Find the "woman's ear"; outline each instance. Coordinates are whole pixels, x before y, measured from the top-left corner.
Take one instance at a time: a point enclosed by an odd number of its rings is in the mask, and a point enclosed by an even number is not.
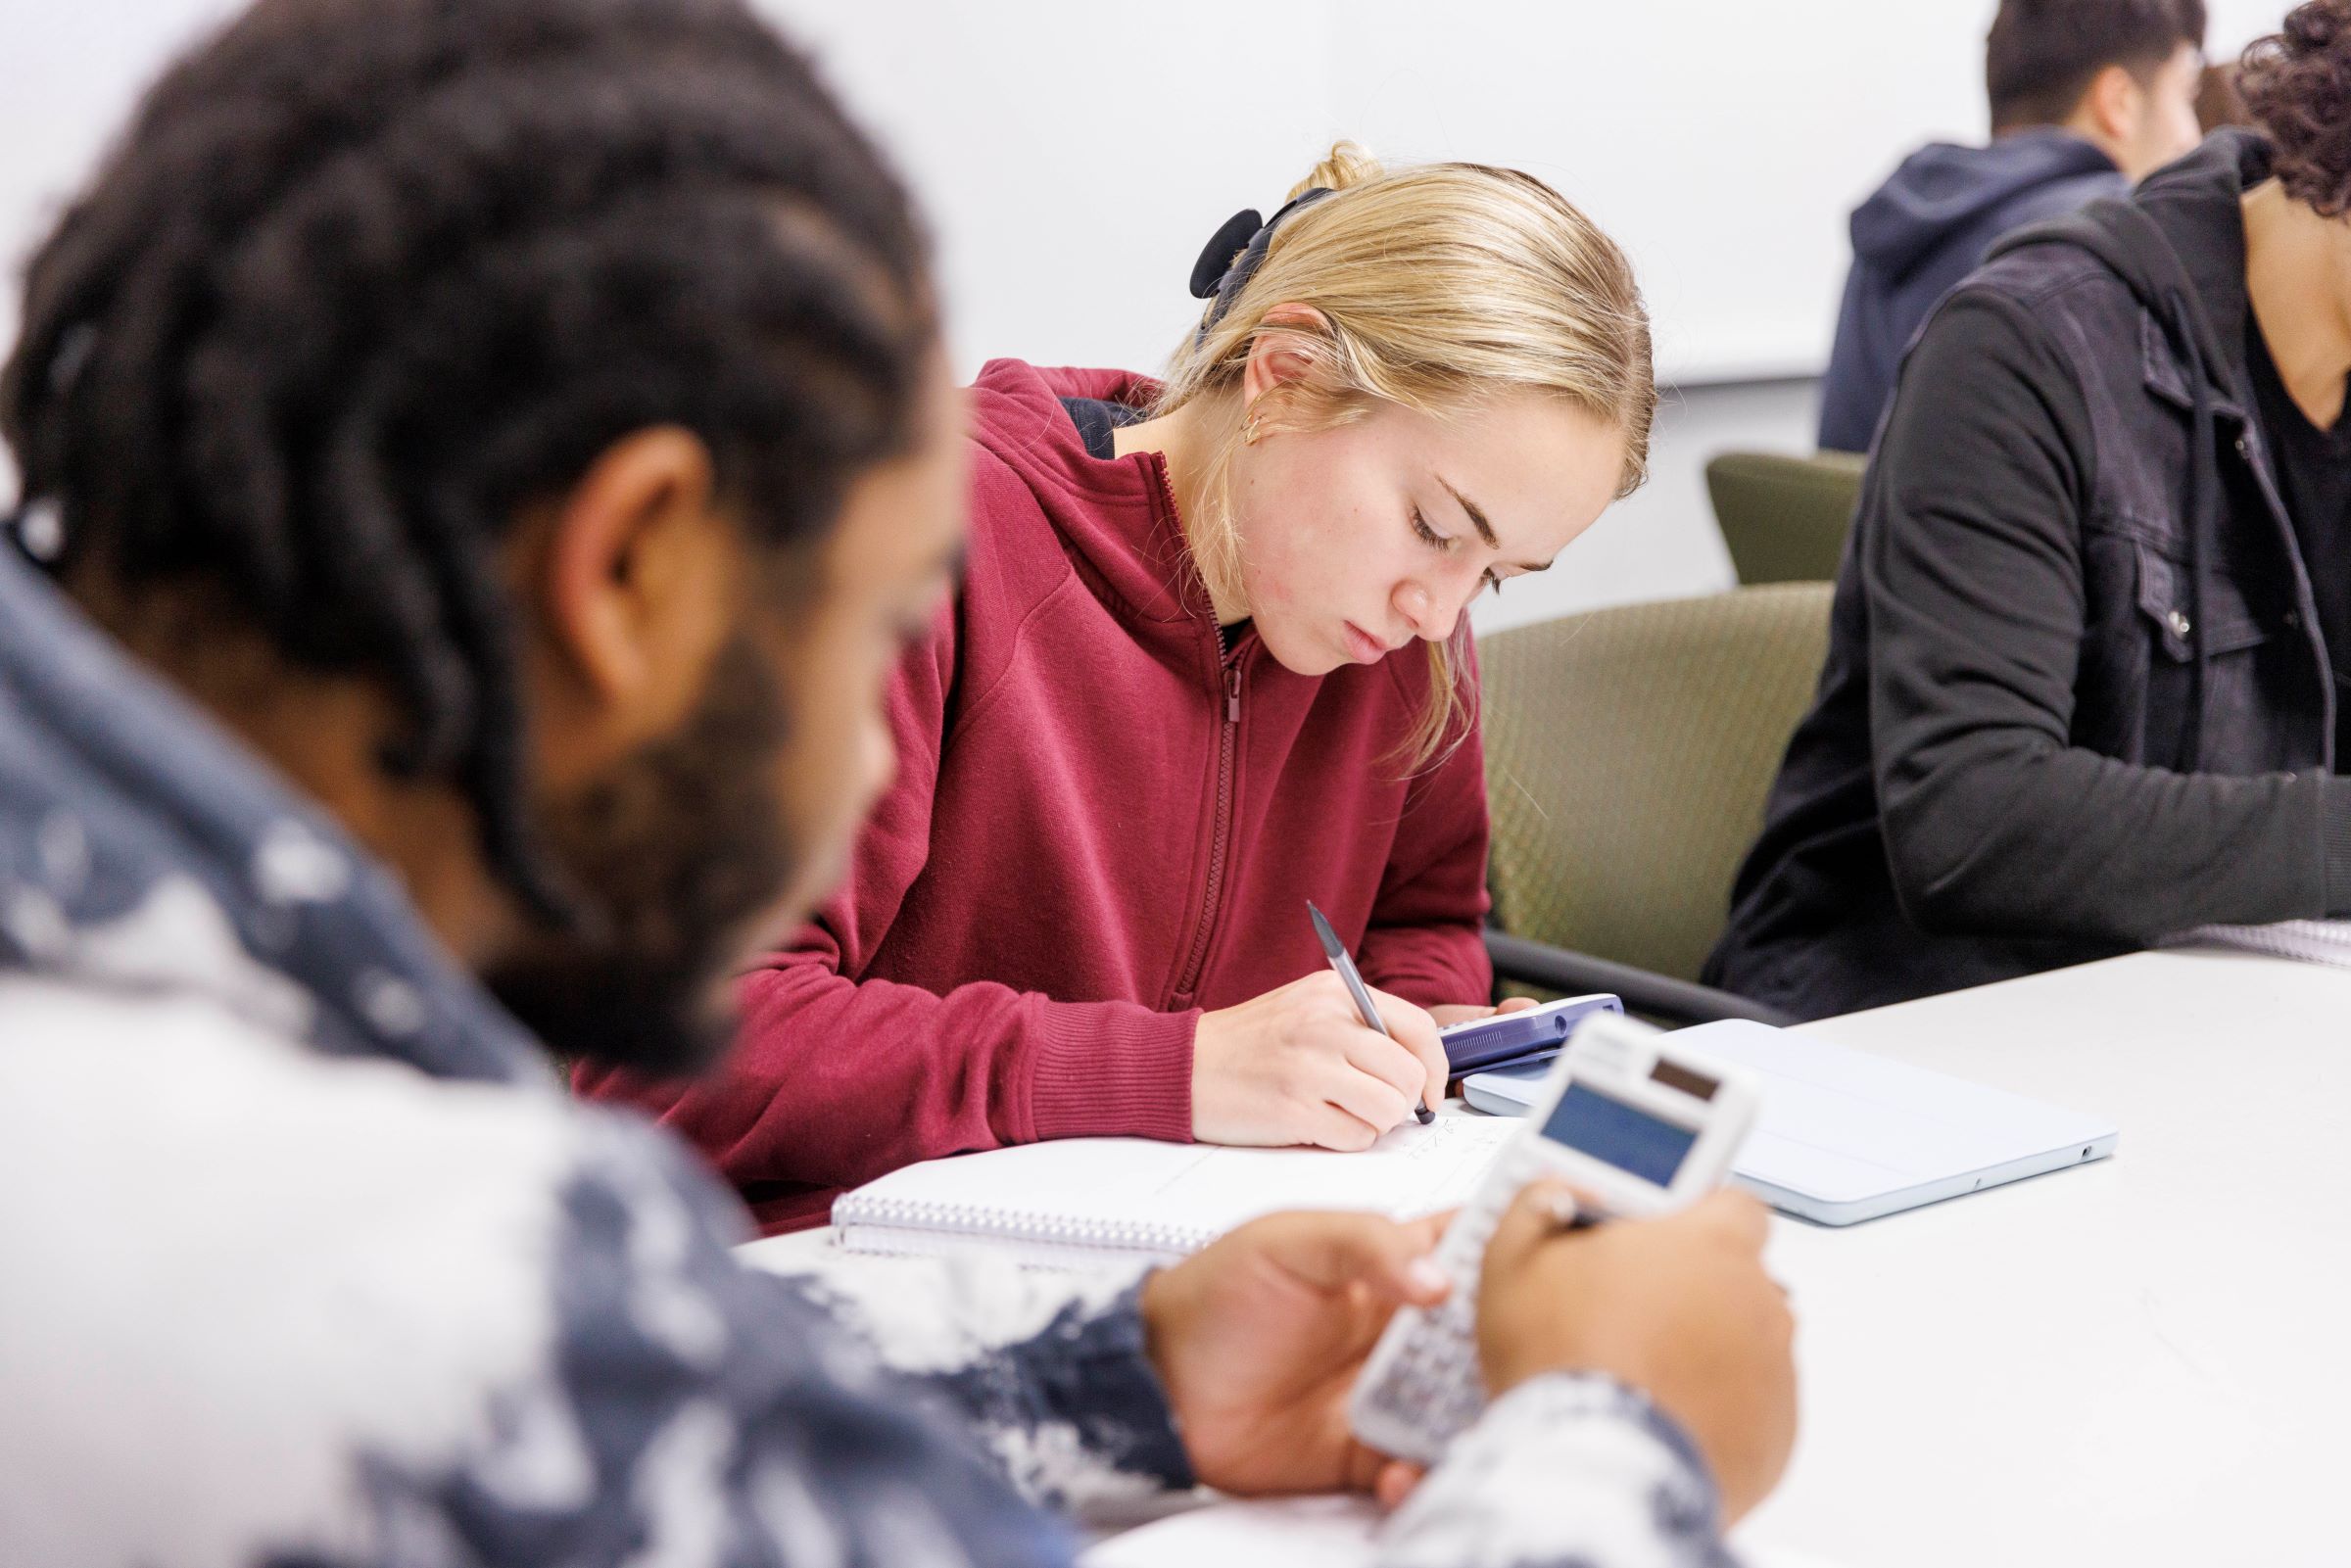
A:
[[[1243,406],[1252,405],[1267,391],[1307,378],[1320,366],[1327,352],[1329,321],[1319,310],[1298,304],[1278,304],[1266,311],[1260,331],[1254,337],[1244,374]]]

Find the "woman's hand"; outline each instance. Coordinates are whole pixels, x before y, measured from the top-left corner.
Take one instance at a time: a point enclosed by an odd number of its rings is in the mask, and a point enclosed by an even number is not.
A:
[[[1203,1142],[1243,1145],[1315,1145],[1337,1150],[1363,1150],[1424,1104],[1433,1109],[1444,1093],[1448,1065],[1431,1015],[1407,1001],[1373,990],[1374,1005],[1393,1039],[1364,1024],[1345,986],[1334,973],[1321,971],[1238,1006],[1204,1014],[1195,1034],[1192,1078],[1193,1132]]]

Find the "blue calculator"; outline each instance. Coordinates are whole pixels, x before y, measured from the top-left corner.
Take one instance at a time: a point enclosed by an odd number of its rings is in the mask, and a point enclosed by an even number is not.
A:
[[[1521,1010],[1441,1029],[1438,1033],[1448,1055],[1451,1074],[1456,1077],[1492,1068],[1545,1061],[1558,1054],[1579,1022],[1596,1013],[1623,1014],[1622,1002],[1615,994],[1598,993],[1559,1000],[1531,1010]]]

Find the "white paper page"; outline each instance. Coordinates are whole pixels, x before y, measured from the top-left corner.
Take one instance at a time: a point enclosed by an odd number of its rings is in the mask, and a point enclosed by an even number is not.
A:
[[[1463,1202],[1511,1129],[1485,1117],[1446,1117],[1425,1127],[1411,1122],[1390,1131],[1369,1150],[1356,1155],[1315,1150],[1213,1150],[1151,1197],[1170,1206],[1171,1212],[1242,1215],[1287,1209],[1367,1209],[1405,1214],[1427,1212]]]
[[[1300,1149],[1263,1150],[1169,1144],[1127,1138],[1061,1140],[930,1162],[886,1176],[843,1199],[835,1219],[845,1223],[883,1204],[936,1205],[997,1214],[1125,1224],[1174,1225],[1216,1235],[1264,1213],[1305,1208],[1367,1211],[1410,1216],[1455,1206],[1463,1201],[1516,1124],[1478,1117],[1445,1117],[1430,1125],[1406,1124],[1361,1154]]]

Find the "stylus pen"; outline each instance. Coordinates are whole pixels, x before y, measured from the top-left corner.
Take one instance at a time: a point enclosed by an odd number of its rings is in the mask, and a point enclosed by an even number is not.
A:
[[[1365,1024],[1384,1036],[1394,1038],[1380,1018],[1370,994],[1350,955],[1321,912],[1309,900],[1307,906],[1318,935],[1331,966],[1344,982]],[[1434,1121],[1434,1114],[1422,1100],[1415,1100],[1415,1106],[1417,1121],[1424,1126]]]

